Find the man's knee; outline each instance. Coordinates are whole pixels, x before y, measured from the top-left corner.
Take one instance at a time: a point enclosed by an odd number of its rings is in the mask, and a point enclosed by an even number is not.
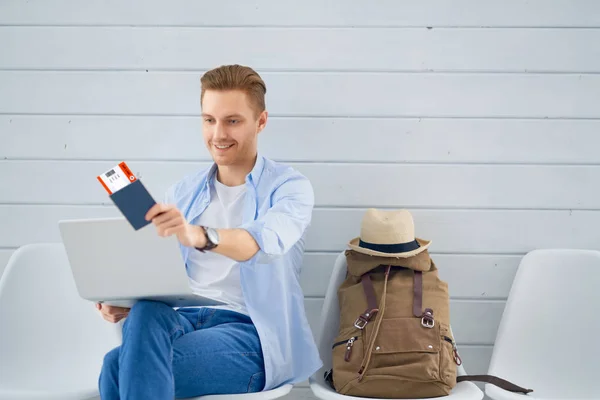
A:
[[[117,347],[108,352],[104,357],[102,367],[102,375],[107,375],[107,374],[111,375],[118,372],[118,363],[120,347]]]
[[[129,320],[136,319],[147,320],[153,318],[159,317],[163,314],[173,312],[172,308],[164,303],[155,301],[143,300],[134,304],[129,313],[128,318]]]

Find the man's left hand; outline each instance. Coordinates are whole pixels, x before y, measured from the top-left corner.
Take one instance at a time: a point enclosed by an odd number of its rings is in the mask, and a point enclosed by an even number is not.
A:
[[[158,234],[163,237],[171,236],[175,234],[182,245],[189,247],[194,247],[203,248],[206,244],[206,238],[202,228],[188,223],[182,213],[174,205],[160,204],[156,204],[150,209],[146,215],[146,220],[151,221],[156,227]]]

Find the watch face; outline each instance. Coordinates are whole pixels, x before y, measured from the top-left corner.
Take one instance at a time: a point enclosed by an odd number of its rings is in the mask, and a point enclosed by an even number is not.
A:
[[[206,234],[210,241],[216,245],[219,243],[219,237],[217,231],[211,228],[208,228]]]

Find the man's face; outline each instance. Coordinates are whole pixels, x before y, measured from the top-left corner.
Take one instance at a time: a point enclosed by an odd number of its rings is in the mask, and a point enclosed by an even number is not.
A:
[[[225,91],[215,90],[206,90],[202,102],[203,137],[207,147],[217,165],[236,165],[244,163],[256,156],[258,133],[266,126],[267,112],[263,111],[259,116],[253,108],[245,92],[238,90]]]

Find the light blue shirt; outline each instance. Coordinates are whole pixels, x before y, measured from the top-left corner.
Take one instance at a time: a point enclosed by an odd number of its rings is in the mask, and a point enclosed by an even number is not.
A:
[[[244,301],[260,337],[265,366],[265,391],[286,383],[297,383],[305,380],[321,367],[322,363],[305,314],[304,299],[299,280],[303,257],[306,231],[311,221],[314,199],[312,186],[307,178],[290,167],[267,159],[258,154],[256,164],[246,178],[247,193],[244,206],[243,224],[241,228],[246,229],[258,243],[260,249],[250,260],[240,263],[240,277]],[[194,224],[210,203],[210,186],[216,175],[216,164],[211,167],[186,177],[171,187],[167,193],[166,201],[177,206],[189,223]],[[180,245],[186,265],[190,252],[198,250]]]

